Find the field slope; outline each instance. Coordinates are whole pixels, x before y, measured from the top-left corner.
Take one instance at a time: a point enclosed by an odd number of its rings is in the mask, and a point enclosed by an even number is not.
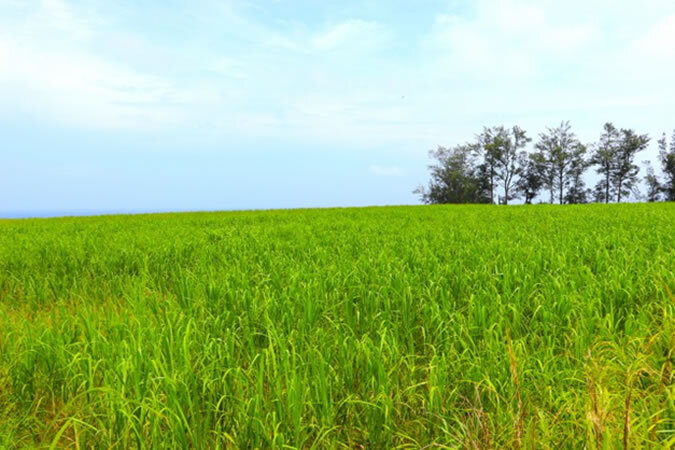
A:
[[[515,448],[664,448],[675,445],[675,396],[672,367],[675,344],[675,204],[568,206],[436,206],[151,215],[0,221],[0,448],[266,448],[287,446],[305,448],[390,448],[394,447]]]

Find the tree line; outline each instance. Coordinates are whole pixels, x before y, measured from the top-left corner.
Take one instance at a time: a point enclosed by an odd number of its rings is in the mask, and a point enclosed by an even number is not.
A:
[[[644,161],[647,175],[640,178],[640,168],[635,162],[638,153],[646,149],[650,141],[649,135],[636,133],[633,129],[618,129],[611,123],[605,123],[598,142],[586,145],[581,143],[572,130],[571,124],[567,121],[542,133],[529,151],[528,146],[533,140],[518,125],[507,129],[503,126],[487,127],[472,142],[447,148],[440,146],[429,153],[434,162],[429,166],[431,177],[428,187],[421,186],[414,191],[424,203],[491,203],[508,204],[511,200],[521,199],[529,205],[540,195],[547,196],[550,203],[575,204],[594,202],[608,203],[625,201],[631,194],[648,201],[675,201],[675,130],[669,143],[665,134],[658,141],[661,176],[657,176],[649,161]],[[594,169],[600,180],[592,187],[587,187],[583,176],[590,169]],[[639,188],[641,180],[647,185],[646,195],[641,195]]]

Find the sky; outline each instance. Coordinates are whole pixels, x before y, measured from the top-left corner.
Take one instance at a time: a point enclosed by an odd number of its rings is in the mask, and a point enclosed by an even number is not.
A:
[[[428,151],[438,145],[451,146],[469,141],[485,126],[518,124],[534,139],[547,128],[569,119],[582,143],[596,142],[606,121],[653,136],[652,146],[637,159],[655,159],[657,137],[675,128],[675,2],[671,0],[630,1],[426,0],[162,0],[0,0],[0,215],[17,216],[79,213],[251,209],[412,204],[420,202],[412,190],[428,181]]]

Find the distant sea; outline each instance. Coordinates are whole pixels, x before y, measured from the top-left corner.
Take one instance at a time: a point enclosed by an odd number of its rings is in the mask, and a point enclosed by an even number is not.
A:
[[[36,211],[0,211],[0,219],[35,218],[63,217],[80,216],[90,216],[114,214],[140,214],[154,211],[102,210],[44,210],[42,211],[38,210]]]
[[[0,219],[46,218],[70,217],[79,216],[119,215],[163,213],[200,212],[219,212],[244,210],[242,209],[223,208],[219,209],[179,208],[173,209],[141,209],[117,210],[113,209],[109,210],[40,210],[18,211],[0,211]]]

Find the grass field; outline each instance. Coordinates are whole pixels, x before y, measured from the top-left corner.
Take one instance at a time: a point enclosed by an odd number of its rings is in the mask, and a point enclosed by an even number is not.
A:
[[[672,368],[675,343],[675,204],[568,206],[440,206],[149,215],[0,221],[0,448],[270,448],[274,447],[337,448],[447,447],[452,448],[666,448],[675,445],[675,393]]]

